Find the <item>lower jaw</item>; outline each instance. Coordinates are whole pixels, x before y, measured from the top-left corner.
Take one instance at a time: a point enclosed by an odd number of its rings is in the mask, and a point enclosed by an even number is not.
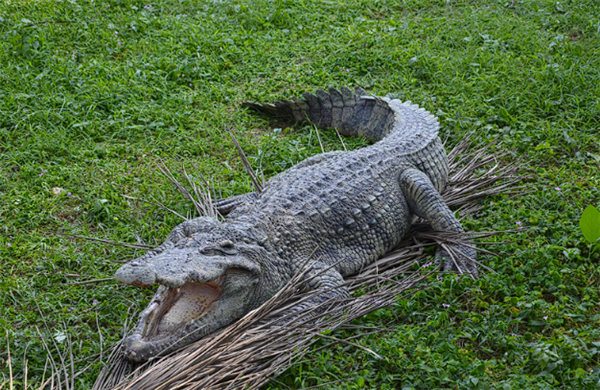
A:
[[[140,334],[135,334],[125,339],[124,344],[124,353],[125,357],[129,362],[136,363],[141,363],[146,361],[161,352],[154,342],[142,341]]]
[[[141,333],[134,330],[135,333],[125,339],[123,345],[123,349],[125,357],[130,363],[143,363],[154,357],[167,354],[189,343],[185,341],[189,335],[179,332],[162,339],[146,339]]]
[[[200,316],[183,324],[185,325],[174,327],[179,332],[173,332],[173,337],[169,336],[162,339],[151,330],[150,335],[146,334],[148,331],[148,321],[159,308],[158,304],[150,305],[142,314],[138,320],[138,324],[134,330],[134,334],[126,338],[124,342],[124,354],[126,359],[133,363],[139,363],[144,362],[157,355],[171,352],[179,346],[184,345],[181,341],[189,335],[181,332],[184,329],[188,328],[191,323],[198,320]],[[220,293],[219,288],[220,279],[216,282],[211,282],[199,284],[191,283],[186,286],[189,288],[208,288],[211,292],[216,291],[213,296],[209,296],[210,300],[206,306],[209,306],[213,301],[217,299]],[[163,302],[167,298],[170,291],[166,289],[160,297]],[[182,289],[186,288],[185,284]],[[161,316],[158,320],[162,320]]]

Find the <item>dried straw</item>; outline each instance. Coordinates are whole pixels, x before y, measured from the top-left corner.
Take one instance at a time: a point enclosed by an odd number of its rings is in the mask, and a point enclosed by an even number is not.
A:
[[[94,385],[93,390],[129,390],[140,389],[149,390],[257,388],[272,380],[309,353],[339,343],[355,346],[378,358],[377,354],[369,349],[352,343],[351,338],[344,340],[333,337],[326,330],[357,328],[350,323],[355,319],[391,304],[427,287],[428,276],[436,271],[433,267],[423,268],[414,265],[422,258],[425,248],[437,243],[447,248],[449,243],[467,244],[463,236],[433,231],[423,221],[415,220],[412,231],[395,250],[379,260],[365,267],[360,273],[346,279],[346,284],[351,292],[361,291],[362,295],[354,294],[348,299],[324,302],[321,306],[307,309],[289,322],[281,324],[282,316],[286,309],[314,293],[302,291],[301,283],[304,273],[298,274],[280,291],[268,301],[233,324],[222,330],[165,357],[158,357],[142,365],[132,366],[122,358],[120,343],[114,347],[106,365]],[[450,183],[442,195],[448,204],[458,209],[462,218],[481,209],[484,205],[477,200],[488,196],[498,194],[516,195],[523,192],[523,187],[517,184],[526,177],[519,176],[516,164],[504,167],[498,162],[504,155],[493,155],[487,147],[468,153],[469,142],[461,142],[448,154],[451,165]],[[472,238],[483,238],[500,232],[469,233]],[[385,328],[364,328],[365,334],[387,331]],[[322,338],[331,343],[315,349],[313,345]],[[200,210],[201,200],[196,199],[193,204]],[[163,173],[173,178],[168,170],[164,168]],[[189,200],[190,193],[186,190],[184,194]],[[477,248],[486,253],[491,252]]]

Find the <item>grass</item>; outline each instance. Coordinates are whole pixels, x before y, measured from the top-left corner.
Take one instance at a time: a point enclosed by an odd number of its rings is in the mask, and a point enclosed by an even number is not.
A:
[[[599,205],[600,123],[600,12],[595,1],[291,1],[240,0],[222,1],[45,1],[6,0],[0,4],[0,328],[9,332],[0,342],[0,385],[8,379],[7,348],[10,343],[14,383],[22,387],[26,361],[30,385],[41,380],[47,353],[37,329],[47,343],[63,349],[70,338],[79,368],[120,339],[126,316],[144,307],[153,291],[122,286],[113,282],[79,285],[72,282],[111,277],[121,262],[144,252],[79,241],[54,234],[64,232],[133,243],[158,244],[179,220],[165,211],[124,198],[123,194],[156,200],[185,215],[194,211],[157,169],[159,163],[201,171],[224,197],[253,189],[226,130],[233,128],[251,163],[268,177],[322,150],[312,128],[270,122],[239,108],[242,100],[267,101],[329,86],[367,86],[372,94],[388,94],[420,104],[441,118],[441,134],[451,146],[468,133],[482,145],[495,140],[497,150],[508,150],[533,177],[529,194],[515,199],[489,198],[483,211],[464,223],[466,228],[481,231],[513,228],[517,222],[531,229],[525,234],[497,239],[514,241],[497,248],[501,256],[485,259],[499,275],[487,274],[477,281],[445,282],[362,319],[361,325],[393,326],[394,332],[354,339],[385,358],[378,360],[363,350],[345,345],[319,351],[311,363],[301,363],[284,373],[270,388],[305,387],[343,380],[327,388],[458,388],[481,389],[598,388],[600,377],[600,313],[598,249],[593,254],[578,228],[578,218],[588,204]],[[343,149],[335,132],[319,132],[326,150]],[[89,388],[100,368],[99,364],[76,379],[76,388]],[[343,140],[349,149],[366,145],[365,140]],[[55,186],[64,189],[58,196],[50,192]],[[335,337],[355,335],[346,330]]]

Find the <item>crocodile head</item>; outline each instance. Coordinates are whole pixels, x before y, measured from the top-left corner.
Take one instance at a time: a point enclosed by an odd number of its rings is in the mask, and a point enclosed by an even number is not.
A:
[[[257,293],[260,271],[260,259],[265,257],[264,248],[257,244],[254,237],[250,237],[246,229],[235,226],[229,226],[204,218],[185,223],[175,228],[165,243],[155,250],[122,266],[115,275],[118,281],[137,286],[159,285],[157,292],[147,308],[141,313],[133,334],[125,340],[125,354],[127,359],[133,362],[143,362],[155,355],[169,352],[195,341],[241,317],[256,306]]]

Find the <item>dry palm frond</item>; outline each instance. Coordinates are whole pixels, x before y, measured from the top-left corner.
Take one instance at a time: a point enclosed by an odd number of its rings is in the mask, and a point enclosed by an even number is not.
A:
[[[178,181],[166,165],[159,165],[159,169],[163,175],[167,177],[171,181],[187,200],[191,201],[194,206],[197,213],[200,215],[215,217],[219,216],[212,202],[212,197],[209,183],[201,176],[203,182],[198,186],[194,180],[192,180],[185,170],[185,167],[180,173],[186,180],[191,187],[192,187],[193,195],[187,190],[185,186]],[[172,211],[172,212],[186,220],[186,218]]]
[[[234,134],[233,130],[230,130],[230,134],[233,142],[236,148],[246,170],[251,179],[252,182],[257,192],[260,193],[262,192],[262,186],[259,181],[257,176],[250,164]]]
[[[330,341],[329,345],[340,343],[356,346],[377,357],[376,353],[367,348],[354,344],[350,339],[342,340],[332,336],[326,331],[353,327],[351,321],[386,306],[419,290],[427,287],[428,276],[435,271],[434,267],[420,267],[415,264],[423,255],[425,248],[434,244],[444,245],[459,242],[463,245],[469,245],[464,236],[434,231],[421,221],[416,221],[411,232],[398,248],[379,260],[365,267],[360,273],[345,280],[350,292],[361,292],[347,299],[324,302],[321,307],[313,307],[302,312],[292,321],[282,323],[282,314],[286,309],[313,294],[302,290],[302,274],[297,275],[271,299],[233,324],[201,340],[165,357],[156,358],[140,366],[132,366],[122,358],[119,345],[115,346],[105,367],[92,389],[101,390],[107,389],[124,390],[143,389],[147,390],[257,388],[273,379],[308,353],[315,342],[321,339]],[[518,183],[525,178],[518,175],[516,166],[502,167],[498,161],[502,156],[492,155],[486,147],[468,154],[469,143],[461,141],[449,154],[451,173],[450,182],[442,196],[450,206],[457,207],[462,217],[481,209],[480,198],[497,194],[517,195],[524,190]],[[500,232],[468,233],[473,238],[481,238]],[[366,334],[385,330],[368,328]]]

